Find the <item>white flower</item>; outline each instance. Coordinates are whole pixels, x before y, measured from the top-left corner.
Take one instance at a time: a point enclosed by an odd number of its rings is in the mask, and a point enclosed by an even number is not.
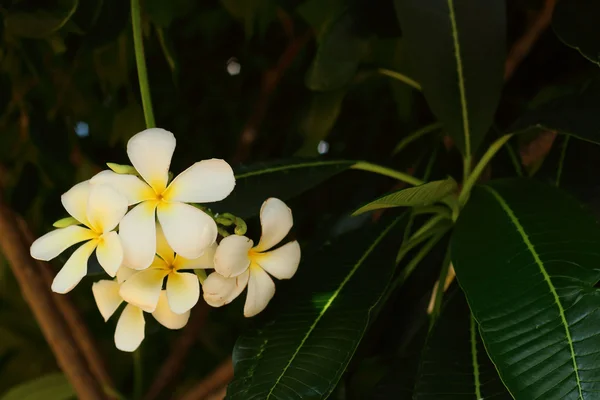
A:
[[[232,235],[223,239],[217,248],[214,259],[215,272],[209,275],[203,284],[203,297],[208,304],[215,307],[222,306],[231,302],[248,286],[248,291],[244,309],[244,316],[250,317],[260,313],[267,305],[275,293],[275,286],[271,276],[280,279],[289,279],[294,275],[299,265],[301,253],[299,245],[297,241],[290,242],[274,250],[268,251],[282,241],[290,230],[293,224],[292,212],[280,199],[270,198],[262,204],[260,215],[262,234],[258,245],[253,248],[253,241],[245,236]]]
[[[216,243],[212,243],[199,258],[191,260],[175,254],[165,238],[162,230],[158,224],[156,228],[157,240],[156,248],[158,256],[155,256],[154,262],[146,269],[135,273],[120,287],[120,294],[124,300],[139,307],[146,312],[153,312],[156,308],[159,301],[164,279],[167,278],[166,289],[166,296],[171,310],[178,315],[187,312],[198,302],[200,294],[200,286],[198,278],[194,272],[184,272],[184,270],[202,269],[213,268],[213,261]]]
[[[133,165],[143,180],[134,175],[118,174],[109,170],[103,171],[92,178],[92,182],[107,182],[127,196],[130,205],[139,203],[121,221],[119,231],[123,244],[125,264],[134,269],[145,269],[152,263],[156,252],[155,213],[171,247],[179,254],[190,259],[199,257],[205,249],[216,241],[217,227],[213,219],[201,210],[187,203],[208,203],[222,200],[230,194],[236,184],[232,168],[223,160],[213,159],[197,162],[184,171],[168,185],[168,173],[176,142],[172,133],[162,129],[154,128],[139,132],[128,141],[127,152]]]
[[[47,261],[52,259],[74,244],[85,241],[70,257],[55,278],[52,284],[52,291],[59,293],[66,293],[73,289],[87,273],[87,261],[95,249],[99,263],[111,277],[115,275],[123,260],[123,251],[119,235],[113,231],[127,211],[127,199],[108,185],[91,185],[89,181],[85,181],[78,184],[62,195],[61,200],[64,207],[71,216],[86,227],[74,225],[52,231],[37,239],[30,248],[30,254],[35,259]]]
[[[145,322],[142,309],[131,304],[127,304],[118,320],[114,337],[116,346],[120,350],[130,352],[134,351],[139,347],[145,336]],[[123,282],[133,275],[135,271],[124,266],[119,269],[116,280],[103,280],[96,282],[92,285],[92,289],[95,301],[101,314],[106,322],[114,313],[124,300],[119,294],[119,289]],[[189,319],[190,311],[180,314],[176,314],[171,311],[167,303],[167,296],[164,290],[160,292],[159,300],[156,307],[152,314],[156,320],[164,326],[170,329],[179,329],[185,326]]]

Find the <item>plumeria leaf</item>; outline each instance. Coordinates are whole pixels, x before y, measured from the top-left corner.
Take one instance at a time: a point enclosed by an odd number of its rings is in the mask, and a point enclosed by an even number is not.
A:
[[[452,177],[445,180],[435,181],[418,186],[399,190],[385,195],[363,206],[354,212],[353,215],[359,215],[365,212],[383,208],[404,207],[413,207],[426,206],[440,201],[457,190],[457,184]]]
[[[310,189],[324,181],[351,167],[356,162],[340,160],[325,161],[303,160],[291,160],[269,163],[263,163],[235,169],[236,179],[236,186],[232,194],[223,201],[208,205],[214,212],[228,212],[242,218],[252,216],[258,213],[263,202],[269,197],[276,197],[284,201],[294,197]]]
[[[600,228],[592,216],[571,197],[554,187],[526,179],[506,179],[476,188],[461,214],[451,241],[451,254],[457,277],[479,326],[486,349],[511,393],[518,399],[597,399],[600,368],[597,357],[600,340],[600,292],[594,287],[600,279]]]
[[[81,223],[74,218],[72,217],[65,217],[53,223],[54,228],[64,228],[69,226],[74,225],[80,224]]]
[[[597,18],[600,13],[600,3],[594,1],[582,0],[571,0],[569,1],[559,1],[555,7],[552,20],[552,28],[559,38],[567,45],[577,50],[586,58],[596,64],[600,65],[600,43],[595,39],[600,33],[600,27],[597,23]]]
[[[239,338],[234,349],[234,379],[228,389],[228,399],[270,398],[275,399],[325,399],[331,393],[353,355],[369,323],[370,312],[378,302],[388,283],[395,268],[394,258],[404,227],[404,217],[396,217],[373,227],[343,236],[303,260],[296,275],[285,288],[280,282],[273,304],[280,304],[280,310],[266,323]]]
[[[55,373],[40,377],[30,381],[21,384],[12,388],[0,398],[2,400],[44,399],[61,400],[68,400],[76,397],[76,394],[66,377],[61,373]]]
[[[415,78],[421,85],[426,99],[431,109],[463,154],[468,155],[474,153],[492,124],[502,89],[505,58],[506,37],[505,0],[490,0],[483,2],[479,0],[395,0],[397,12],[410,60],[414,64]]]

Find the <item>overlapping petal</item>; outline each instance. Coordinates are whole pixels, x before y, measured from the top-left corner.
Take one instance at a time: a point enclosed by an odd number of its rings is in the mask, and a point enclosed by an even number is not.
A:
[[[259,242],[254,251],[260,252],[267,251],[279,243],[289,232],[293,224],[293,218],[291,209],[282,201],[276,198],[268,198],[261,207],[260,216],[262,234]]]
[[[175,255],[174,252],[165,238],[164,233],[160,224],[156,224],[156,243],[157,241],[156,253],[165,261],[166,265],[172,265],[175,259]]]
[[[87,205],[89,197],[90,187],[89,181],[84,181],[75,185],[61,196],[61,201],[66,211],[73,217],[81,223],[89,227],[90,225],[87,216]]]
[[[147,200],[156,199],[156,194],[152,188],[146,183],[135,175],[123,174],[118,174],[110,170],[104,170],[92,177],[90,181],[92,185],[101,184],[105,184],[110,186],[119,192],[127,198],[128,205],[132,205]]]
[[[204,251],[202,255],[198,258],[194,259],[188,259],[178,255],[175,259],[173,265],[176,270],[197,269],[210,269],[214,268],[214,258],[216,251],[217,247],[217,243],[215,242]]]
[[[146,182],[153,188],[156,193],[162,193],[167,186],[168,178],[168,173],[172,156],[175,150],[176,142],[174,135],[170,132],[159,128],[151,128],[138,133],[129,140],[127,146],[127,153],[133,165]]]
[[[297,241],[292,241],[274,250],[263,253],[256,254],[253,259],[253,260],[271,275],[278,279],[290,279],[296,272],[299,265],[301,254],[300,247]]]
[[[127,280],[130,277],[138,272],[137,270],[134,270],[123,265],[121,265],[116,274],[116,278],[118,283],[120,284]]]
[[[216,272],[211,273],[204,282],[202,286],[203,296],[208,305],[215,307],[220,307],[229,303],[239,296],[246,287],[249,279],[249,272],[247,269],[244,273],[232,278],[226,278]]]
[[[81,280],[87,274],[87,263],[90,256],[96,247],[97,244],[97,240],[90,240],[82,245],[73,253],[53,280],[51,288],[54,292],[63,294],[72,290]]]
[[[119,223],[128,210],[128,203],[126,197],[108,185],[104,184],[91,184],[89,191],[89,196],[86,214],[91,227],[98,233],[105,233],[114,229]]]
[[[177,176],[171,183],[164,195],[166,201],[176,201],[190,203],[208,203],[222,200],[228,196],[233,190],[235,185],[235,177],[232,169],[226,161],[218,159],[210,159],[197,162]]]
[[[166,289],[169,305],[172,311],[177,314],[182,314],[190,310],[198,301],[200,293],[199,282],[197,276],[193,273],[182,273],[172,272],[167,279]]]
[[[120,286],[118,282],[114,280],[103,280],[93,283],[92,288],[93,295],[97,306],[105,322],[112,316],[122,302],[123,301],[119,293],[119,288]]]
[[[171,248],[178,254],[186,258],[191,259],[200,257],[204,251],[216,241],[217,235],[217,227],[215,222],[212,218],[202,211],[190,205],[183,203],[163,203],[158,205],[157,216],[166,238]]]
[[[138,348],[145,336],[145,322],[142,310],[132,304],[128,304],[123,311],[118,321],[114,337],[116,346],[120,351],[133,352]]]
[[[119,227],[119,231],[124,253],[124,264],[133,269],[145,269],[153,262],[156,249],[156,238],[155,217],[156,201],[147,201],[139,204],[132,209],[121,221]]]
[[[114,277],[122,264],[123,258],[123,250],[120,239],[117,233],[113,231],[103,234],[98,243],[96,254],[99,263],[109,276]]]
[[[265,309],[269,302],[275,294],[275,285],[271,277],[261,268],[256,265],[252,265],[249,270],[250,274],[248,284],[248,290],[244,310],[244,317],[251,317],[256,315]]]
[[[136,306],[147,312],[153,312],[156,308],[162,287],[163,281],[169,271],[158,269],[150,268],[139,272],[131,276],[121,285],[120,292],[121,297],[127,302]]]
[[[231,235],[223,239],[222,239],[215,253],[214,260],[214,267],[216,272],[227,278],[236,276],[241,274],[248,269],[250,264],[249,251],[253,245],[253,241],[245,236],[235,235]]]
[[[155,310],[152,314],[157,321],[162,325],[169,329],[180,329],[184,327],[187,323],[189,319],[190,315],[190,311],[185,312],[181,314],[177,314],[172,311],[168,303],[166,291],[162,290],[160,294],[159,300],[157,306]]]
[[[77,225],[73,225],[63,228],[54,230],[46,234],[34,241],[30,249],[30,253],[33,258],[46,261],[53,259],[65,250],[75,244],[96,237],[95,233],[88,229]]]

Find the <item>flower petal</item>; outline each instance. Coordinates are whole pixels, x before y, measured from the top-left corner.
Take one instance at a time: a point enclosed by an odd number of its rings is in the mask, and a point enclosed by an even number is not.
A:
[[[260,217],[262,232],[260,240],[255,249],[258,252],[266,251],[278,244],[289,232],[293,224],[292,211],[284,202],[276,198],[268,198],[263,204],[260,211]]]
[[[119,227],[119,231],[124,253],[124,264],[133,269],[145,269],[153,262],[156,250],[156,240],[155,217],[156,201],[145,201],[134,207],[121,221]]]
[[[275,294],[275,286],[271,277],[261,268],[254,263],[250,268],[250,273],[247,296],[244,308],[244,317],[251,317],[256,315],[265,309],[269,302]]]
[[[118,282],[113,280],[101,280],[92,284],[92,289],[93,295],[97,306],[105,322],[110,318],[117,309],[123,300],[119,294],[119,288],[120,286]]]
[[[173,265],[175,259],[175,255],[173,249],[169,245],[164,235],[164,233],[160,225],[157,222],[156,227],[156,234],[157,240],[156,238],[157,243],[156,252],[168,266]]]
[[[87,205],[89,196],[90,186],[89,181],[84,181],[75,185],[61,196],[61,201],[66,211],[73,217],[83,224],[89,227],[89,222],[87,218]]]
[[[215,222],[212,218],[202,211],[190,205],[183,203],[168,203],[162,202],[158,207],[157,216],[167,240],[172,249],[178,254],[186,258],[191,259],[200,257],[204,251],[216,241],[217,235],[217,227]]]
[[[204,300],[212,307],[219,307],[228,304],[238,297],[248,284],[249,274],[248,270],[241,275],[231,278],[226,278],[216,272],[211,273],[204,282],[202,288]]]
[[[235,186],[235,179],[233,171],[231,167],[226,161],[219,159],[210,159],[197,162],[177,176],[171,183],[164,195],[165,199],[169,201],[178,201],[188,203],[208,203],[222,200],[228,196],[233,190]]]
[[[204,251],[202,255],[198,258],[194,259],[188,259],[178,255],[176,257],[173,265],[176,270],[197,269],[214,269],[214,257],[217,247],[217,243],[215,242]]]
[[[90,240],[82,245],[73,253],[53,280],[51,288],[54,292],[63,294],[72,290],[81,280],[87,274],[87,266],[88,260],[97,245],[97,240]]]
[[[221,240],[221,241],[216,250],[214,258],[214,270],[225,277],[231,277],[239,275],[247,270],[250,264],[249,252],[253,245],[253,241],[245,236],[231,235]]]
[[[123,265],[121,265],[116,274],[116,278],[118,283],[120,284],[122,283],[138,272],[138,271],[127,267]]]
[[[163,129],[157,128],[152,128],[143,131],[135,135],[128,141],[127,148],[128,155],[133,165],[146,182],[153,188],[156,193],[162,193],[166,187],[168,180],[168,173],[172,157],[176,144],[176,139],[172,133]]]
[[[164,278],[168,273],[168,271],[157,269],[149,268],[133,275],[122,284],[120,288],[120,295],[125,301],[138,307],[147,312],[153,312],[157,305]]]
[[[123,250],[119,236],[116,232],[112,231],[102,235],[97,247],[96,253],[99,263],[109,276],[114,277],[122,264],[123,258]]]
[[[87,219],[97,233],[105,233],[114,229],[119,223],[127,211],[128,205],[127,199],[120,193],[108,185],[104,184],[96,184],[90,186],[87,208]]]
[[[145,336],[145,322],[142,310],[134,305],[128,304],[123,311],[119,319],[117,324],[114,338],[116,347],[121,351],[132,352],[138,348]]]
[[[180,329],[184,327],[187,323],[189,319],[190,315],[190,311],[181,314],[177,314],[172,311],[168,303],[166,291],[162,290],[160,295],[158,304],[155,311],[152,314],[157,321],[162,325],[169,329]]]
[[[293,241],[272,251],[256,254],[253,260],[271,275],[278,279],[290,279],[297,271],[301,255],[300,247],[297,241]]]
[[[182,314],[190,310],[198,301],[200,294],[199,282],[197,276],[192,273],[181,273],[175,272],[168,275],[166,288],[169,305],[172,311],[177,314]]]
[[[75,244],[80,242],[94,238],[96,235],[89,229],[79,226],[74,225],[68,227],[54,230],[44,235],[33,242],[30,249],[30,253],[33,258],[46,261],[53,259],[65,250]]]
[[[92,185],[99,184],[105,184],[110,186],[126,197],[129,205],[133,205],[146,200],[156,199],[156,194],[150,186],[138,177],[134,175],[122,174],[118,174],[110,170],[104,170],[92,177],[90,181]]]

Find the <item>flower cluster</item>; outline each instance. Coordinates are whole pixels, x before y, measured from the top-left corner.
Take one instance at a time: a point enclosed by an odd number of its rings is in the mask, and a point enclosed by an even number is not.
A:
[[[109,165],[112,169],[100,172],[89,180],[78,184],[61,196],[62,204],[71,217],[57,222],[57,229],[37,239],[31,246],[32,258],[49,261],[71,246],[83,242],[72,254],[54,279],[51,290],[58,293],[68,293],[86,276],[88,260],[95,251],[99,264],[112,279],[101,280],[93,284],[92,291],[101,314],[107,321],[123,302],[127,303],[119,318],[115,333],[116,347],[124,351],[134,351],[144,339],[144,312],[151,313],[158,322],[170,329],[179,329],[186,325],[192,308],[197,304],[202,289],[204,299],[210,306],[219,307],[231,302],[248,287],[243,315],[250,317],[262,311],[274,295],[275,287],[272,277],[289,280],[295,273],[300,261],[300,248],[297,240],[276,247],[288,234],[293,224],[292,212],[280,199],[270,198],[265,201],[260,211],[262,234],[258,245],[245,236],[229,233],[217,225],[224,219],[197,205],[223,200],[233,191],[235,184],[234,172],[226,161],[217,159],[204,160],[196,163],[171,180],[169,170],[176,143],[174,135],[164,129],[152,128],[136,134],[128,142],[126,151],[133,166]],[[203,270],[214,269],[207,277]],[[219,233],[224,238],[217,244]]]

